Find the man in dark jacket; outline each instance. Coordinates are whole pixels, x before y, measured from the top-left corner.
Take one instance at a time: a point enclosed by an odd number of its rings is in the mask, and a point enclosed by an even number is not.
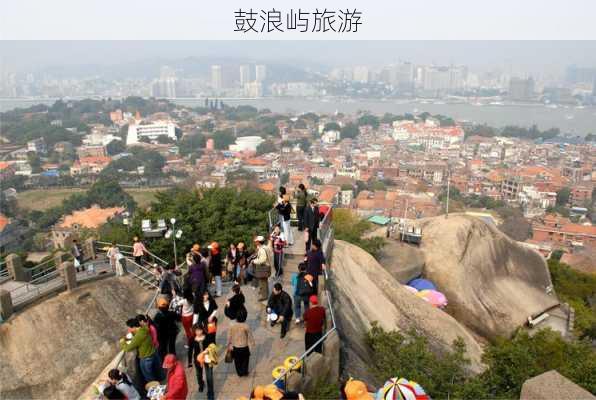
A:
[[[192,289],[193,295],[200,298],[207,288],[207,263],[203,260],[199,260],[198,262],[191,265],[188,272],[186,284],[188,286]]]
[[[158,311],[154,316],[153,321],[156,327],[158,336],[159,346],[158,348],[161,360],[163,360],[167,354],[176,354],[175,344],[176,342],[176,337],[179,331],[179,328],[177,324],[178,316],[175,312],[169,310],[169,302],[164,298],[160,298],[157,303],[158,307]]]
[[[271,326],[274,326],[277,322],[281,323],[281,338],[284,338],[287,332],[291,320],[293,316],[292,298],[283,290],[281,283],[277,282],[273,287],[273,291],[268,301],[267,308],[268,314],[274,313],[278,316],[276,320],[271,321]]]
[[[318,203],[317,198],[312,198],[309,205],[304,212],[304,226],[305,230],[308,234],[308,239],[306,242],[306,252],[309,252],[313,240],[317,239],[317,232],[319,227],[320,221],[320,217]]]

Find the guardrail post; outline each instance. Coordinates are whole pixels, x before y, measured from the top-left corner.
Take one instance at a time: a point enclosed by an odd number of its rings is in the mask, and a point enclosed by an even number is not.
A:
[[[4,322],[13,314],[13,305],[11,296],[9,291],[4,290],[0,290],[0,316]]]
[[[73,262],[67,261],[61,263],[59,267],[60,273],[64,278],[66,285],[68,291],[70,291],[77,287],[76,270]]]
[[[6,258],[6,266],[12,279],[16,281],[20,281],[27,282],[31,279],[31,274],[29,270],[24,269],[22,261],[20,257],[16,254],[9,254]]]
[[[54,254],[53,258],[54,260],[54,265],[55,265],[57,269],[61,264],[67,260],[67,258],[68,254],[66,252],[62,251],[58,251]]]
[[[93,238],[89,238],[84,242],[83,247],[83,252],[84,260],[92,260],[96,258],[95,241]]]

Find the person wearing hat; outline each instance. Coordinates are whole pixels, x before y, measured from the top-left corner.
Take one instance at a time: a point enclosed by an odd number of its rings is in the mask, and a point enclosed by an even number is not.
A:
[[[326,312],[325,308],[319,305],[318,297],[314,295],[309,296],[310,307],[304,313],[303,320],[304,318],[305,336],[305,351],[308,351],[313,346],[322,338],[326,320]],[[317,345],[311,350],[322,354],[322,342]]]
[[[281,283],[278,282],[274,284],[273,291],[267,303],[267,313],[271,315],[277,315],[276,319],[271,320],[271,326],[273,326],[279,322],[281,325],[281,333],[280,337],[284,338],[288,330],[290,319],[291,321],[293,315],[292,300],[288,293],[283,290]]]
[[[186,374],[184,369],[180,362],[177,360],[176,356],[172,354],[168,354],[165,358],[163,363],[163,367],[167,372],[167,385],[164,400],[186,400],[188,393],[188,387],[186,379]]]
[[[265,386],[261,385],[256,386],[251,393],[251,400],[304,400],[304,396],[302,394],[295,392],[284,392],[277,387],[273,383]]]
[[[210,253],[209,260],[209,269],[211,276],[213,276],[215,280],[216,290],[214,297],[220,297],[222,294],[222,261],[220,247],[217,242],[212,242],[208,247]]]
[[[159,345],[159,353],[162,360],[166,357],[167,354],[176,354],[176,347],[175,349],[176,338],[179,332],[179,328],[177,322],[179,318],[177,314],[169,309],[169,303],[168,299],[164,297],[160,297],[157,301],[158,312],[154,316],[153,321],[157,329]]]
[[[265,238],[262,236],[257,236],[254,241],[257,248],[256,252],[256,256],[252,262],[254,266],[254,275],[258,282],[259,293],[258,297],[258,301],[265,301],[268,297],[268,280],[271,274],[271,261],[267,250],[265,247]]]
[[[120,339],[120,344],[121,350],[125,352],[136,351],[139,358],[139,366],[144,379],[148,382],[161,380],[162,374],[159,355],[157,350],[153,344],[148,326],[142,326],[136,317],[127,321],[128,330],[133,336],[131,340],[127,342],[125,338]]]
[[[374,400],[372,395],[368,392],[368,386],[364,382],[350,378],[345,384],[341,390],[342,394],[342,400]]]

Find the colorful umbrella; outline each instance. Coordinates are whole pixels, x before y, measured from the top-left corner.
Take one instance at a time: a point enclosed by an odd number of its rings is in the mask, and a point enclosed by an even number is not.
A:
[[[446,306],[448,302],[446,296],[442,293],[435,290],[421,290],[416,295],[420,297],[431,304],[436,307],[442,308]]]
[[[419,293],[417,289],[413,287],[408,285],[404,285],[405,289],[406,289],[411,292],[415,294]]]
[[[437,290],[436,286],[430,281],[426,279],[418,278],[410,281],[406,284],[413,287],[420,291],[425,290]]]
[[[401,379],[395,378],[391,378],[379,389],[376,395],[376,400],[430,400],[430,398],[424,391],[420,385],[415,382],[402,378]]]

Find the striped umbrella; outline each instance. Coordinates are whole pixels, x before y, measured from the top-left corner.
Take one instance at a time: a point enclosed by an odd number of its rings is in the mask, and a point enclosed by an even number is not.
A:
[[[446,296],[442,293],[435,290],[422,290],[417,293],[417,296],[421,297],[432,305],[436,307],[442,308],[446,306],[448,302]]]
[[[415,382],[402,378],[401,379],[395,378],[391,378],[377,391],[376,400],[430,400],[430,398],[424,391],[420,385]]]

